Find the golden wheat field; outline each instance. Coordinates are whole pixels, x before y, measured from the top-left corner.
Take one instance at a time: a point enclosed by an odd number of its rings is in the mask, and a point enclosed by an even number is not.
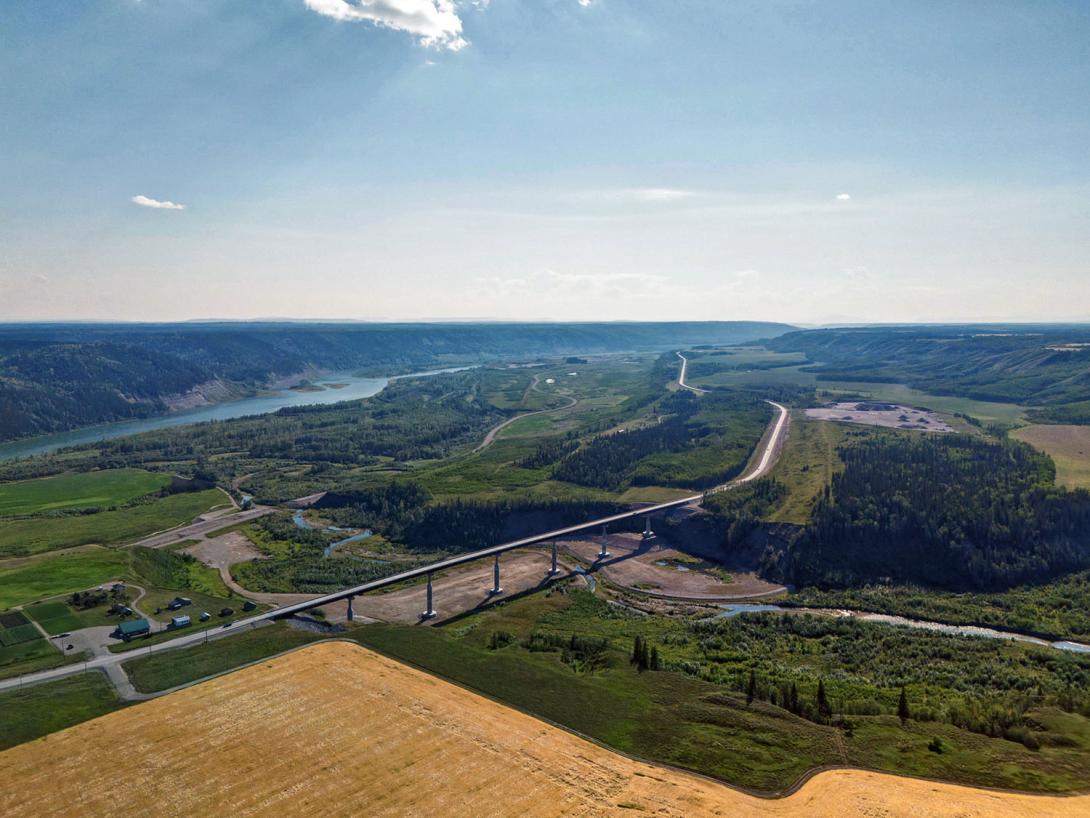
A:
[[[323,815],[366,816],[639,816],[837,816],[947,816],[992,818],[1090,815],[1090,797],[1053,798],[993,792],[859,771],[841,770],[820,773],[787,799],[761,800],[708,780],[630,760],[538,720],[352,644],[333,642],[317,645],[94,720],[0,754],[0,816],[20,816],[286,816]]]

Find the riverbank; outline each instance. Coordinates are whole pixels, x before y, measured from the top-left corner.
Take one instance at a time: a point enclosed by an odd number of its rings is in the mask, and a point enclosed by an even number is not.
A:
[[[473,368],[463,366],[388,376],[370,377],[344,372],[331,372],[320,376],[311,375],[306,389],[292,388],[298,385],[298,379],[277,383],[269,390],[246,397],[236,398],[159,416],[107,423],[49,435],[38,436],[0,444],[0,461],[51,453],[66,448],[100,442],[145,432],[211,421],[219,421],[242,417],[271,414],[288,407],[331,404],[368,398],[380,393],[391,381],[416,377],[426,377]]]

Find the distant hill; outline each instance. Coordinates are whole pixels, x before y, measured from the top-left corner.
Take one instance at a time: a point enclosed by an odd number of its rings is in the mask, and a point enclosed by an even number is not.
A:
[[[732,344],[772,338],[795,328],[785,324],[760,322],[644,322],[537,324],[359,324],[263,322],[173,324],[48,324],[0,325],[0,440],[62,431],[102,422],[159,415],[184,402],[237,396],[286,377],[318,370],[357,370],[387,374],[453,365],[534,357],[630,351],[657,351],[703,344]]]
[[[1033,414],[1039,420],[1090,423],[1090,325],[982,325],[877,327],[797,331],[781,335],[767,345],[779,352],[802,352],[814,363],[806,369],[817,374],[819,380],[903,383],[936,394],[954,394],[981,400],[1018,403],[1041,408]]]

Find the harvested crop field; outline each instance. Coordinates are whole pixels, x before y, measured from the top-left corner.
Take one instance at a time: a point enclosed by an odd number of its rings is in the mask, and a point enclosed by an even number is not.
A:
[[[351,644],[336,642],[318,644],[0,753],[0,813],[6,816],[115,815],[120,807],[129,816],[206,815],[528,816],[656,814],[662,816],[918,816],[1071,817],[1090,814],[1090,796],[1066,798],[1008,794],[850,770],[822,772],[786,799],[762,800],[701,778],[633,761],[522,713]]]
[[[1032,425],[1013,431],[1012,436],[1029,444],[1051,456],[1056,466],[1056,479],[1058,484],[1071,488],[1090,488],[1090,426],[1066,425]]]

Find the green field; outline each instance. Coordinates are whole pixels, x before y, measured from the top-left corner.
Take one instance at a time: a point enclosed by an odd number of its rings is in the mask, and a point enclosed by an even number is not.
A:
[[[91,472],[63,474],[51,477],[0,484],[0,516],[32,514],[55,510],[113,507],[156,491],[170,483],[171,479],[167,474],[157,474],[135,469],[114,469]]]
[[[133,684],[138,691],[147,693],[168,689],[232,669],[240,666],[324,638],[319,634],[292,628],[285,624],[278,624],[245,631],[226,638],[184,649],[126,661],[123,666]]]
[[[0,693],[0,750],[41,737],[113,711],[123,706],[112,685],[102,673],[83,674],[26,688]]]
[[[51,636],[80,629],[89,625],[66,604],[60,601],[48,601],[29,606],[25,609],[27,614],[42,626]]]
[[[63,655],[38,633],[32,624],[11,629],[0,628],[0,646],[0,678],[6,678],[60,666],[82,658],[82,654],[71,656]]]
[[[86,546],[63,553],[0,561],[0,610],[62,594],[70,593],[91,587],[123,574],[128,564],[128,555],[121,551],[93,546]]]
[[[123,543],[189,522],[197,516],[211,509],[227,504],[227,497],[216,488],[203,491],[176,494],[123,508],[86,515],[76,514],[8,520],[0,524],[0,557],[25,556],[58,549],[93,543],[105,545]]]

